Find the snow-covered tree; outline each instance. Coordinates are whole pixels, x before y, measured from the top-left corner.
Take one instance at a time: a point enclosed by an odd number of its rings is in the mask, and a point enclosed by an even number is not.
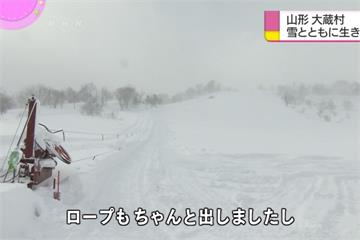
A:
[[[85,103],[81,106],[80,112],[83,114],[92,116],[101,114],[102,110],[103,110],[103,106],[99,100],[95,97],[89,97]]]
[[[127,109],[135,102],[138,95],[138,94],[135,88],[131,87],[123,87],[117,89],[114,94],[119,103],[120,106],[122,110]]]

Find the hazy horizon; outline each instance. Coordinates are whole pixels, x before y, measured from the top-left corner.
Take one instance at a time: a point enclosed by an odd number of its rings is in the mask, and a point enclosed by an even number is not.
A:
[[[11,91],[18,88],[34,84],[43,84],[57,88],[71,86],[78,88],[85,83],[92,82],[99,86],[105,86],[111,89],[121,86],[130,85],[148,92],[166,92],[171,94],[184,90],[189,86],[214,80],[228,87],[240,88],[244,86],[255,86],[261,83],[265,85],[298,81],[307,83],[320,82],[331,82],[340,80],[359,81],[360,71],[360,46],[356,43],[334,44],[304,43],[277,44],[266,42],[263,37],[263,11],[269,9],[330,9],[359,9],[359,1],[307,1],[303,2],[287,1],[275,1],[271,3],[259,1],[227,1],[223,2],[203,1],[136,1],[138,2],[85,0],[59,2],[50,0],[39,20],[29,27],[21,30],[9,31],[1,30],[0,67],[1,75],[0,79],[1,87]]]

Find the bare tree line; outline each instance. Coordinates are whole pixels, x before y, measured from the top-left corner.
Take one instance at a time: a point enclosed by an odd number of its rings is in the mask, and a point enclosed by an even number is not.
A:
[[[306,85],[302,83],[301,84],[283,85],[279,85],[277,88],[277,93],[284,101],[286,105],[296,104],[301,103],[305,101],[307,96],[315,95],[320,96],[336,95],[341,96],[356,96],[360,95],[360,85],[358,82],[336,81],[337,82],[326,84],[320,84]]]
[[[312,111],[316,112],[316,115],[321,119],[328,122],[341,117],[344,115],[348,118],[350,118],[350,112],[355,110],[356,106],[355,102],[357,97],[360,96],[360,86],[359,82],[337,81],[336,82],[324,84],[304,84],[304,83],[281,85],[277,86],[275,90],[276,94],[280,97],[286,106],[296,109],[302,113]]]
[[[54,88],[43,85],[36,85],[28,87],[13,95],[10,95],[3,91],[0,91],[0,113],[2,114],[11,108],[23,106],[29,96],[34,95],[39,99],[42,105],[51,107],[52,108],[61,108],[65,104],[72,104],[74,109],[78,108],[81,113],[88,115],[99,115],[108,101],[113,100],[117,101],[121,110],[128,110],[136,107],[140,105],[145,105],[149,107],[155,107],[162,104],[177,102],[193,98],[204,94],[216,92],[221,90],[221,86],[214,81],[210,81],[205,84],[199,84],[194,87],[189,88],[185,91],[171,96],[167,94],[147,94],[131,86],[120,87],[114,90],[116,91],[111,91],[105,87],[99,89],[94,83],[88,83],[81,86],[79,90],[76,90],[71,87],[59,90]]]

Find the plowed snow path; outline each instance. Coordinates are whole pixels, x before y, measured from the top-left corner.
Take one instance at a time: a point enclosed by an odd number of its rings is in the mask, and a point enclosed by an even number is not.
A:
[[[358,153],[358,120],[339,123],[334,122],[326,123],[306,118],[283,105],[275,97],[254,93],[249,94],[229,93],[210,98],[202,98],[138,112],[122,112],[119,119],[93,118],[82,116],[73,110],[50,110],[42,116],[50,126],[87,131],[93,130],[119,133],[119,138],[102,140],[84,139],[80,136],[68,141],[69,151],[78,157],[114,149],[115,151],[94,160],[89,159],[66,166],[59,164],[62,178],[60,203],[51,199],[51,185],[43,184],[34,192],[42,197],[44,204],[42,209],[35,208],[36,220],[23,229],[27,238],[38,239],[239,239],[327,239],[355,240],[360,239],[360,171]],[[287,208],[288,214],[294,216],[296,220],[292,226],[234,226],[230,224],[224,227],[216,226],[204,226],[188,227],[182,223],[178,226],[167,226],[163,222],[156,228],[151,220],[145,228],[135,225],[133,211],[139,207],[145,208],[148,214],[156,210],[166,214],[174,207],[177,215],[184,216],[186,207],[197,213],[200,207],[223,208],[223,216],[231,216],[231,211],[238,207],[255,209],[255,214],[260,216],[268,206],[279,212],[281,208]],[[112,206],[116,208],[123,207],[131,218],[131,224],[123,228],[116,223],[115,215],[109,225],[101,226],[100,221],[105,215],[96,220],[83,220],[81,225],[65,225],[66,209],[78,209],[85,213],[98,213],[99,209],[107,209]],[[17,112],[13,111],[1,123],[5,126],[10,126]],[[56,111],[60,111],[68,121],[59,118]],[[62,126],[69,122],[71,126]],[[14,216],[7,216],[3,219],[8,219]],[[24,200],[20,199],[17,206]]]
[[[349,161],[336,157],[312,156],[292,156],[284,154],[224,154],[207,152],[201,153],[191,153],[182,151],[173,139],[176,137],[165,119],[166,111],[156,110],[141,114],[138,121],[124,132],[122,140],[117,143],[123,147],[120,151],[96,162],[92,171],[72,176],[62,184],[63,203],[43,215],[44,232],[35,233],[36,237],[54,237],[55,233],[59,238],[78,239],[206,239],[212,238],[225,239],[355,239],[360,235],[359,229],[360,197],[358,189],[360,184],[359,167],[356,161]],[[171,208],[177,209],[177,213],[183,216],[185,208],[190,208],[196,212],[200,207],[222,208],[224,215],[232,216],[230,211],[238,207],[246,208],[251,207],[259,214],[268,207],[278,210],[283,207],[288,208],[288,213],[296,218],[295,224],[289,227],[279,226],[266,227],[262,226],[253,227],[247,226],[235,227],[230,224],[225,227],[188,227],[183,224],[179,226],[167,226],[163,223],[158,227],[154,227],[151,221],[144,227],[138,227],[134,222],[133,211],[139,207],[144,208],[149,212],[157,210],[168,213]],[[106,227],[99,224],[100,219],[83,221],[80,226],[67,226],[64,219],[66,208],[79,208],[85,213],[95,213],[110,206],[123,207],[131,216],[131,224],[126,227],[120,227],[114,218]]]

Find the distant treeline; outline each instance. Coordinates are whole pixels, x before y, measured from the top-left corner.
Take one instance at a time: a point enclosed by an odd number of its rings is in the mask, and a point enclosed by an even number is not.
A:
[[[36,85],[25,88],[16,94],[11,96],[4,91],[0,90],[0,113],[2,114],[11,108],[23,106],[27,98],[33,95],[40,100],[41,105],[48,106],[54,108],[62,107],[65,104],[72,104],[76,109],[78,104],[80,112],[87,115],[99,115],[108,101],[116,99],[121,110],[126,110],[137,107],[139,105],[146,105],[151,107],[155,107],[161,104],[165,104],[170,103],[187,100],[202,95],[215,92],[222,90],[222,87],[216,82],[212,80],[205,84],[199,84],[194,87],[190,87],[185,91],[171,96],[167,94],[148,94],[140,91],[134,87],[130,86],[120,87],[114,91],[110,91],[107,87],[98,88],[94,83],[88,83],[80,87],[80,89],[76,90],[71,87],[63,89],[57,89],[43,85]]]
[[[313,111],[322,119],[326,121],[330,121],[335,118],[340,118],[342,114],[349,118],[351,111],[355,110],[357,104],[355,104],[357,96],[360,96],[360,83],[356,82],[341,81],[337,81],[333,83],[323,84],[310,84],[296,83],[285,85],[280,85],[272,89],[278,97],[280,97],[286,106],[296,109],[303,113]]]
[[[360,85],[358,82],[336,81],[337,82],[326,84],[317,84],[307,85],[302,83],[300,84],[283,85],[279,85],[276,90],[278,95],[283,99],[286,105],[293,104],[297,104],[303,102],[307,96],[324,96],[329,95],[352,96],[360,96]]]

